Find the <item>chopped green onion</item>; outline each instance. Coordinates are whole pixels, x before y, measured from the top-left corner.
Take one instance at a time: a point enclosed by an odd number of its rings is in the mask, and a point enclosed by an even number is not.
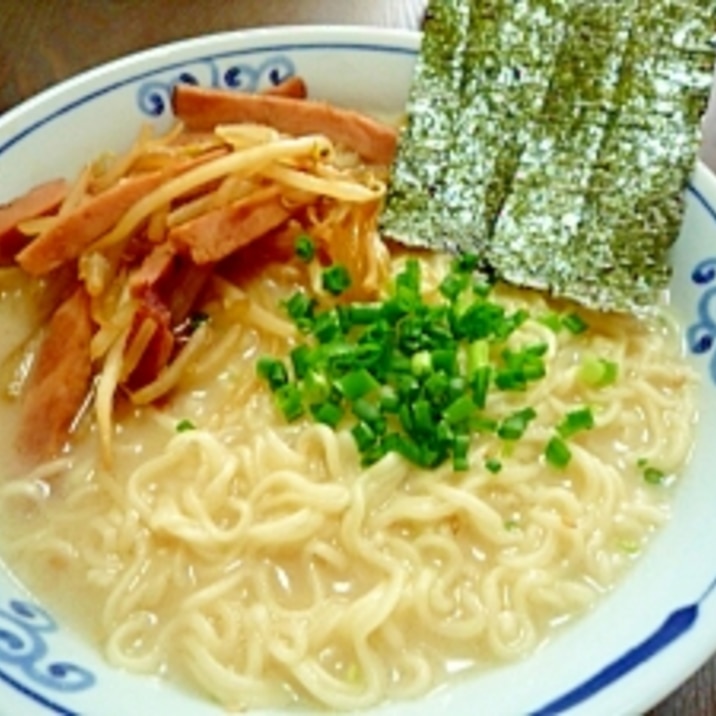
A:
[[[454,301],[468,286],[470,282],[469,274],[451,273],[444,278],[439,287],[439,290],[442,295],[450,301]]]
[[[381,386],[379,394],[379,401],[382,412],[387,413],[393,413],[397,412],[401,404],[400,398],[391,386]]]
[[[386,352],[384,347],[377,343],[365,343],[356,345],[355,354],[355,360],[358,365],[368,368],[373,368],[386,362]]]
[[[654,485],[660,485],[664,483],[666,478],[666,474],[661,470],[651,466],[649,466],[644,469],[643,474],[644,480],[648,483]]]
[[[456,435],[455,431],[451,425],[444,420],[440,420],[435,430],[435,436],[438,443],[445,444],[451,444],[454,442]]]
[[[280,387],[275,393],[276,402],[279,408],[288,422],[292,422],[303,415],[305,411],[302,402],[301,394],[297,385],[293,383],[289,383]]]
[[[309,329],[314,316],[316,301],[301,291],[297,291],[289,299],[284,302],[284,306],[290,318],[298,325],[301,330],[305,331]]]
[[[490,458],[486,460],[484,464],[486,469],[490,472],[494,474],[499,473],[502,469],[502,462],[495,458]]]
[[[414,416],[408,404],[401,404],[397,412],[400,423],[405,433],[412,434],[414,430]]]
[[[453,471],[466,471],[469,467],[468,451],[469,452],[470,439],[468,435],[459,435],[455,437],[452,450],[453,460]]]
[[[411,401],[415,399],[421,390],[421,382],[411,373],[407,373],[399,372],[394,375],[395,384],[395,388],[399,396],[406,401]]]
[[[310,404],[316,404],[327,400],[331,393],[331,385],[326,375],[316,370],[311,369],[303,376],[302,385],[301,385],[304,398]]]
[[[561,469],[567,466],[571,459],[571,451],[565,441],[555,435],[549,441],[545,449],[545,456],[548,463],[557,468]]]
[[[541,343],[529,346],[519,351],[504,349],[501,356],[505,367],[499,368],[495,376],[495,383],[501,390],[512,391],[522,391],[526,389],[528,383],[544,377],[546,371],[543,356],[547,349],[546,344]]]
[[[394,448],[396,452],[397,452],[409,461],[414,463],[420,466],[424,466],[425,458],[423,451],[419,445],[409,437],[402,435],[398,435],[396,438]]]
[[[415,258],[411,257],[406,260],[403,270],[397,274],[395,280],[396,294],[400,288],[407,289],[411,292],[419,295],[421,277],[420,262]]]
[[[426,378],[422,385],[422,389],[425,395],[437,409],[441,409],[451,402],[450,391],[450,377],[442,371],[433,373]]]
[[[587,322],[577,313],[570,313],[562,316],[562,324],[571,334],[577,335],[586,331],[589,327]]]
[[[455,374],[458,368],[457,357],[457,351],[453,348],[444,348],[440,349],[435,349],[431,355],[432,366],[435,371],[439,371],[449,375]]]
[[[507,330],[504,327],[506,321],[504,308],[498,304],[481,302],[474,302],[456,319],[455,331],[458,336],[472,341],[477,339],[488,338],[502,333]]]
[[[523,349],[527,356],[534,357],[540,357],[544,356],[547,352],[549,347],[547,343],[543,342],[532,344]]]
[[[557,431],[562,438],[568,438],[578,432],[590,429],[594,427],[594,417],[591,409],[588,406],[568,412],[557,427]]]
[[[485,339],[478,339],[470,343],[467,350],[467,368],[469,375],[489,364],[490,357],[489,348],[489,342]]]
[[[361,420],[373,426],[383,420],[380,410],[375,404],[363,398],[359,398],[352,403],[352,412]]]
[[[273,390],[275,403],[289,422],[307,412],[313,420],[336,428],[344,422],[354,438],[363,465],[371,465],[390,452],[396,452],[420,467],[431,468],[450,458],[454,470],[467,470],[472,434],[497,434],[503,441],[500,451],[507,456],[536,414],[530,406],[506,415],[485,415],[491,389],[524,391],[528,384],[545,376],[547,343],[534,343],[519,349],[507,349],[506,341],[529,317],[524,308],[510,312],[489,297],[494,279],[472,275],[479,266],[477,257],[465,256],[454,259],[451,270],[440,283],[438,295],[425,300],[421,287],[421,264],[411,256],[396,274],[388,297],[380,302],[328,301],[324,292],[314,296],[299,289],[283,303],[290,318],[304,334],[304,340],[290,351],[290,361],[260,358],[256,369]],[[346,267],[335,263],[321,272],[324,291],[338,297],[352,282]],[[303,235],[295,238],[296,257],[313,261],[315,248],[310,237]],[[561,430],[567,435],[584,426],[568,415]],[[503,468],[500,459],[485,460],[485,468],[494,473]]]
[[[563,326],[561,317],[559,313],[551,311],[537,318],[537,321],[549,328],[553,333],[559,333]]]
[[[372,444],[368,443],[360,443],[356,439],[356,444],[361,454],[361,465],[364,467],[369,467],[380,460],[389,452],[394,451],[394,448],[390,447],[384,441],[378,441]]]
[[[464,253],[459,255],[452,261],[452,272],[465,273],[470,274],[476,270],[480,262],[479,258],[476,254],[468,253]]]
[[[399,351],[394,351],[389,357],[389,364],[390,370],[393,375],[413,379],[412,372],[412,362],[410,358]]]
[[[613,384],[618,379],[619,367],[617,363],[606,359],[588,355],[583,358],[578,370],[578,376],[579,380],[590,387],[601,388]]]
[[[624,539],[618,542],[618,548],[623,552],[630,555],[638,554],[640,550],[640,546],[638,542],[631,540]]]
[[[503,420],[499,426],[497,432],[498,436],[504,440],[514,441],[520,439],[526,430],[529,424],[536,416],[536,412],[533,408],[529,407],[513,413]]]
[[[383,316],[383,308],[381,304],[377,303],[355,303],[344,306],[339,306],[339,310],[345,329],[355,326],[362,325],[375,325]]]
[[[180,433],[193,430],[197,428],[191,420],[185,418],[178,421],[175,427],[176,432]]]
[[[312,350],[307,345],[303,344],[292,349],[289,354],[294,373],[297,379],[303,379],[311,368],[314,361],[314,355]]]
[[[343,332],[337,311],[331,310],[319,314],[314,320],[312,330],[313,335],[317,338],[320,343],[328,343],[338,337]]]
[[[526,384],[523,374],[519,369],[499,369],[495,376],[495,384],[500,390],[507,391],[516,391],[525,390]]]
[[[473,401],[477,407],[482,409],[485,407],[492,373],[491,367],[485,366],[474,371],[470,380],[470,386],[472,390]]]
[[[267,357],[261,357],[257,363],[257,372],[259,376],[266,380],[273,392],[288,383],[288,372],[285,366],[281,360]]]
[[[378,436],[368,423],[360,421],[351,429],[351,433],[360,451],[364,452],[375,445]]]
[[[337,426],[343,416],[344,412],[340,405],[330,402],[326,402],[311,406],[311,413],[318,423],[322,423],[334,428]]]
[[[346,374],[337,380],[336,384],[341,393],[349,400],[354,401],[365,396],[380,387],[379,383],[367,369],[363,368],[359,368]]]
[[[436,429],[436,422],[434,417],[431,403],[424,398],[415,402],[412,410],[413,414],[413,420],[414,430],[428,435],[434,434]]]
[[[311,237],[306,234],[299,234],[296,238],[294,244],[294,251],[296,256],[301,260],[308,263],[314,258],[316,250],[315,245]]]
[[[462,395],[454,400],[444,411],[444,418],[451,426],[467,420],[474,414],[476,407],[472,399],[469,395]]]
[[[546,372],[544,362],[535,360],[533,361],[529,361],[524,364],[522,368],[522,377],[525,383],[532,382],[545,376]]]
[[[418,376],[430,373],[433,367],[432,358],[431,353],[427,350],[422,350],[413,354],[411,361],[412,373]]]
[[[500,323],[496,328],[495,336],[498,338],[503,340],[507,338],[529,318],[529,314],[525,309],[520,309]]]
[[[481,280],[474,283],[472,287],[472,290],[475,296],[479,298],[486,299],[492,291],[492,286],[490,282]]]
[[[334,341],[321,345],[321,361],[325,362],[330,371],[337,372],[342,372],[351,370],[357,366],[357,347],[349,343],[345,342]]]
[[[448,395],[450,400],[455,400],[468,392],[468,383],[464,377],[457,375],[449,378],[448,383]]]
[[[324,290],[333,295],[339,295],[351,286],[351,277],[346,267],[340,264],[334,264],[326,268],[322,273],[322,286]]]

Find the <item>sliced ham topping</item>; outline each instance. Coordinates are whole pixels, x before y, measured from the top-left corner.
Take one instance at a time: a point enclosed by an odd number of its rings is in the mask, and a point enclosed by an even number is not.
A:
[[[131,291],[134,296],[141,296],[146,290],[155,288],[171,271],[176,259],[176,251],[169,243],[165,242],[156,246],[145,256],[140,265],[131,275],[129,281]]]
[[[34,461],[50,458],[66,448],[91,393],[93,369],[99,367],[98,424],[104,447],[111,451],[112,402],[118,389],[125,389],[137,405],[157,400],[172,388],[212,331],[202,326],[206,290],[216,272],[228,277],[281,256],[290,259],[296,232],[313,225],[320,244],[324,194],[329,213],[333,197],[376,204],[371,188],[360,186],[357,193],[318,165],[332,158],[318,150],[329,146],[325,137],[377,164],[390,164],[396,148],[397,131],[362,114],[307,99],[307,88],[301,77],[293,77],[257,95],[203,89],[179,84],[172,95],[176,116],[184,125],[159,142],[137,143],[131,153],[88,182],[89,172],[71,187],[63,180],[48,182],[0,208],[0,265],[4,257],[42,284],[59,289],[42,293],[52,299],[45,312],[35,363],[22,391],[16,448]],[[255,123],[274,129],[259,130],[256,142],[234,142],[214,130],[218,124]],[[52,219],[33,222],[35,238],[27,238],[18,230],[21,223],[49,215]],[[344,264],[356,257],[358,271],[368,272],[350,241],[344,251]],[[339,219],[337,227],[358,242],[353,226]],[[267,246],[241,251],[261,238]],[[116,310],[120,323],[107,322]],[[308,154],[308,162],[290,160]],[[189,171],[208,162],[206,170]],[[276,137],[281,132],[300,139]]]
[[[19,452],[35,462],[57,454],[70,437],[71,428],[83,405],[90,389],[92,370],[90,355],[90,344],[93,330],[89,298],[82,288],[75,291],[54,313],[42,343],[24,395],[18,432],[16,438],[16,445]]]
[[[289,219],[294,210],[288,207],[274,191],[261,191],[224,207],[217,209],[172,229],[169,234],[169,239],[177,248],[190,254],[193,261],[199,265],[216,262],[237,250],[260,238]]]
[[[33,275],[43,275],[80,255],[85,248],[112,228],[127,210],[136,202],[146,194],[159,186],[166,176],[161,172],[153,172],[124,179],[109,189],[89,199],[76,210],[63,217],[50,229],[37,237],[16,256],[16,260],[24,270]]]
[[[130,365],[127,366],[125,380],[134,390],[153,381],[168,363],[174,350],[175,339],[171,329],[171,312],[158,295],[153,290],[148,290],[144,294],[134,317],[125,355],[129,357]],[[141,345],[135,345],[136,340]]]
[[[213,129],[216,125],[245,122],[269,125],[280,131],[299,136],[317,133],[323,134],[336,143],[353,149],[369,162],[388,165],[392,160],[396,150],[397,134],[395,129],[358,112],[339,108],[318,101],[266,94],[250,94],[209,89],[183,84],[175,85],[172,99],[174,112],[185,124],[189,130],[202,131]]]
[[[108,189],[89,198],[74,211],[59,219],[52,228],[36,237],[16,256],[16,260],[25,271],[38,276],[46,274],[65,263],[78,257],[88,246],[111,230],[128,210],[143,197],[156,189],[168,179],[225,154],[226,150],[218,149],[194,158],[179,162],[162,170],[133,175],[122,179]]]
[[[5,265],[12,262],[15,256],[28,242],[28,238],[20,232],[18,227],[22,222],[43,216],[57,209],[66,197],[68,189],[68,182],[63,179],[55,179],[36,186],[23,195],[0,207],[0,265]]]
[[[130,292],[140,302],[133,319],[125,353],[125,366],[123,380],[134,390],[154,381],[168,364],[187,332],[191,330],[189,319],[193,308],[211,276],[214,268],[213,264],[197,266],[186,256],[178,255],[172,245],[166,242],[155,247],[145,258],[129,279]]]
[[[213,270],[213,264],[195,265],[188,257],[178,254],[176,249],[168,241],[155,247],[144,259],[140,265],[130,276],[129,285],[133,296],[141,299],[150,292],[166,306],[170,313],[172,329],[175,329],[189,317],[191,310],[209,279]]]
[[[210,279],[214,269],[214,263],[209,263],[198,266],[186,257],[179,256],[171,276],[162,286],[162,295],[172,317],[172,325],[175,332],[181,330],[186,320],[191,317],[192,311]]]

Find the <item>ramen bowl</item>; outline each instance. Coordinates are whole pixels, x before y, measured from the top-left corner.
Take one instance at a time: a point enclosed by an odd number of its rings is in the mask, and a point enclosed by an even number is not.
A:
[[[686,190],[686,209],[681,234],[673,252],[672,303],[683,329],[684,349],[700,380],[695,450],[673,496],[672,516],[622,580],[591,611],[554,636],[527,658],[448,682],[422,698],[385,704],[371,711],[376,714],[473,714],[476,710],[494,716],[526,714],[634,714],[654,705],[699,667],[716,648],[716,564],[709,547],[716,544],[716,480],[712,479],[716,448],[710,436],[716,434],[716,178],[699,163]],[[266,29],[209,36],[160,47],[99,67],[50,89],[0,117],[0,203],[53,176],[73,177],[91,156],[128,147],[144,122],[166,130],[172,121],[169,95],[177,82],[244,91],[259,90],[295,73],[306,78],[312,96],[384,116],[397,115],[404,108],[420,39],[416,33],[370,29],[321,27]],[[109,666],[99,651],[61,618],[53,603],[39,601],[7,568],[0,572],[0,712],[1,716],[59,714],[134,716],[170,713],[180,716],[210,716],[224,713],[224,709],[168,680],[131,674]]]

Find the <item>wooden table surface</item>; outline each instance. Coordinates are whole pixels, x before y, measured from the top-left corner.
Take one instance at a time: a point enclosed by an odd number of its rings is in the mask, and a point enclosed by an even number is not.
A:
[[[35,93],[83,70],[131,52],[178,39],[214,32],[269,25],[292,24],[355,24],[418,28],[424,8],[425,0],[154,0],[143,2],[139,0],[0,0],[0,114]],[[716,713],[716,657],[714,657],[673,694],[650,712],[648,716],[708,716]],[[713,155],[709,154],[710,164],[716,168],[716,140]],[[634,716],[630,714],[605,714],[605,716]]]

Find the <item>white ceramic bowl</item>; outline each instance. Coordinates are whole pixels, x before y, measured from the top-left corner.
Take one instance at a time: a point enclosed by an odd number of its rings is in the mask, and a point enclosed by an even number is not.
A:
[[[674,302],[686,329],[687,349],[702,378],[697,450],[676,494],[672,522],[661,531],[626,579],[588,615],[527,660],[442,688],[420,701],[382,706],[375,714],[489,714],[495,716],[530,714],[631,715],[650,707],[683,681],[716,649],[716,477],[714,473],[716,421],[716,178],[699,165],[687,191],[688,203],[682,234],[675,250]],[[171,85],[180,79],[207,85],[252,89],[291,72],[306,76],[313,94],[341,104],[396,114],[404,106],[419,39],[414,33],[362,28],[286,28],[211,36],[162,47],[103,66],[53,88],[0,117],[0,203],[45,179],[58,175],[73,176],[85,159],[109,148],[126,148],[143,121],[165,126],[170,122],[168,101]],[[5,716],[83,713],[88,716],[140,716],[171,713],[175,716],[216,716],[221,710],[156,679],[132,676],[109,667],[92,648],[52,618],[52,604],[41,606],[7,573],[0,569],[0,713]]]

